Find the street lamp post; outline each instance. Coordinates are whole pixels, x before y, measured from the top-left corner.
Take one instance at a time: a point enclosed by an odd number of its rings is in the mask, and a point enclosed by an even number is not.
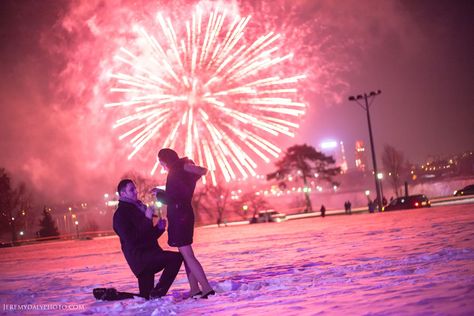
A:
[[[382,205],[385,206],[384,199],[384,195],[383,191],[384,193],[383,186],[383,173],[379,172],[381,173],[378,173],[377,177],[379,181],[380,186],[380,190],[382,199]]]
[[[377,177],[378,173],[375,150],[374,148],[374,144],[371,124],[370,113],[369,109],[372,102],[369,105],[368,99],[373,99],[381,93],[381,89],[376,91],[373,91],[369,93],[364,93],[364,95],[350,96],[348,101],[355,101],[360,107],[366,111],[368,125],[370,142],[374,173],[376,194],[377,198],[377,204],[380,212],[382,209],[382,199],[380,189],[379,181]],[[358,101],[361,100],[364,99],[364,105]]]
[[[79,223],[76,219],[75,223],[76,233],[76,238],[79,239],[79,229],[78,227]]]

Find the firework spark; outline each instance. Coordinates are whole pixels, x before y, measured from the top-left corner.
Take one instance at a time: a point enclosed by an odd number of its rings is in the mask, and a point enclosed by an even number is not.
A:
[[[111,91],[120,95],[119,101],[104,105],[108,107],[118,107],[124,116],[117,120],[114,127],[126,130],[118,138],[129,140],[133,149],[128,157],[130,159],[146,146],[153,146],[153,150],[163,147],[171,147],[209,168],[212,182],[216,184],[219,174],[227,181],[241,177],[256,175],[257,157],[268,163],[272,157],[277,157],[282,150],[270,140],[278,138],[281,134],[293,137],[298,125],[299,117],[305,113],[306,104],[298,101],[298,82],[304,79],[305,75],[285,75],[285,66],[293,58],[292,54],[279,55],[280,35],[271,32],[251,41],[245,40],[245,29],[251,17],[228,17],[227,11],[218,9],[206,15],[198,7],[193,14],[191,20],[184,23],[182,29],[174,27],[171,19],[158,14],[156,20],[160,27],[160,34],[152,34],[143,28],[136,27],[137,40],[133,48],[121,48],[116,57],[120,68],[109,76],[116,82]],[[152,168],[151,175],[157,170],[158,162]]]

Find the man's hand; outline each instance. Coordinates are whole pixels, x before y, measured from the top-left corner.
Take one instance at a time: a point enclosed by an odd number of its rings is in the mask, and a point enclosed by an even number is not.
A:
[[[167,223],[165,219],[164,218],[160,218],[158,221],[157,225],[160,230],[162,230],[166,229],[166,223]]]
[[[146,212],[145,210],[145,215],[148,219],[152,219],[154,212],[154,208],[152,207],[147,207]]]

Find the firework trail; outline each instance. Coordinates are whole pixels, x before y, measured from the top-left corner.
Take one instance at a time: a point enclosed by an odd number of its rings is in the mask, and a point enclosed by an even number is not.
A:
[[[169,19],[158,13],[156,18],[157,28],[152,31],[136,26],[137,40],[129,47],[121,47],[116,57],[119,68],[109,75],[115,83],[111,90],[116,96],[116,102],[108,103],[104,106],[115,108],[122,116],[113,126],[123,131],[118,139],[130,141],[133,149],[128,157],[130,159],[142,150],[156,150],[162,147],[171,147],[209,168],[211,180],[215,184],[221,175],[226,181],[256,175],[257,159],[269,162],[278,156],[282,149],[269,140],[284,135],[293,137],[300,117],[305,113],[306,106],[298,96],[298,83],[307,76],[300,74],[285,74],[286,65],[291,62],[293,54],[280,54],[281,35],[269,32],[253,40],[246,40],[246,27],[252,18],[235,16],[219,9],[209,12],[202,12],[198,7],[193,14],[191,20],[177,26]],[[152,175],[158,167],[157,161],[151,170]]]

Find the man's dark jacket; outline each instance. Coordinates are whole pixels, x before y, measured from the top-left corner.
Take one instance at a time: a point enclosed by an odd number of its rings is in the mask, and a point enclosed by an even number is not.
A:
[[[165,229],[159,229],[158,226],[153,226],[152,220],[147,218],[143,212],[138,209],[134,204],[123,201],[119,201],[118,207],[113,218],[113,228],[116,233],[120,237],[121,247],[127,262],[133,272],[137,277],[150,263],[154,254],[163,252],[157,241],[158,237],[164,233]]]

